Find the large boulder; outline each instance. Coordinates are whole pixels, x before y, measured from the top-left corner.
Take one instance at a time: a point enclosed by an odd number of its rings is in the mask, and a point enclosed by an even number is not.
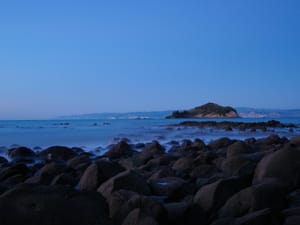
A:
[[[236,155],[251,153],[253,152],[253,149],[249,145],[242,141],[238,141],[234,143],[229,146],[228,145],[227,152],[227,157],[238,156]]]
[[[148,215],[142,210],[137,208],[133,210],[132,210],[125,219],[122,224],[123,225],[159,225],[154,218]]]
[[[33,162],[36,156],[36,153],[30,149],[26,147],[16,147],[18,148],[9,149],[8,152],[8,157],[14,161],[17,162]]]
[[[184,180],[180,178],[174,177],[163,177],[165,178],[160,178],[151,180],[150,183],[151,189],[152,187],[153,194],[158,195],[164,195],[170,197],[180,190],[187,182]]]
[[[216,210],[220,208],[232,195],[246,187],[247,187],[248,183],[243,179],[236,177],[231,177],[233,178],[221,179],[213,183],[203,186],[196,194],[194,198],[194,202],[200,206],[205,212],[211,212]]]
[[[263,182],[267,180],[276,180],[288,184],[291,188],[295,188],[299,187],[300,183],[300,147],[293,144],[287,144],[285,147],[275,152],[264,157],[258,164],[256,168],[254,177],[253,182],[254,184]]]
[[[67,147],[61,146],[53,146],[44,150],[39,153],[40,158],[44,160],[61,160],[66,161],[78,155],[73,149]]]
[[[286,185],[278,183],[265,183],[263,184],[255,185],[242,190],[234,195],[229,199],[227,201],[224,206],[220,209],[219,214],[220,217],[235,217],[242,216],[250,212],[252,212],[267,208],[278,211],[282,209],[286,206],[286,195],[288,191],[288,187]]]
[[[91,164],[85,171],[80,180],[79,185],[79,186],[81,190],[94,191],[105,181],[110,178],[118,174],[119,173],[124,171],[124,168],[119,165],[118,163],[106,160],[100,160],[95,163]]]
[[[97,190],[98,192],[102,193],[105,198],[108,199],[114,191],[120,190],[122,189],[136,192],[143,195],[149,195],[151,194],[151,190],[146,180],[146,179],[136,172],[132,170],[128,170],[128,171],[123,172],[111,178],[102,184],[100,186]]]
[[[224,137],[216,140],[211,141],[208,145],[210,148],[215,149],[219,149],[227,147],[233,143],[234,143],[234,141],[228,138]]]
[[[145,147],[142,151],[137,157],[137,159],[138,165],[142,165],[144,164],[151,159],[154,158],[159,155],[164,154],[165,150],[163,146],[160,145],[157,141],[153,141],[153,142],[145,146]]]
[[[104,156],[105,156],[112,160],[113,159],[119,159],[119,158],[132,156],[132,149],[128,143],[126,141],[122,140],[120,142],[115,145],[112,146],[110,150],[105,153]]]
[[[6,192],[0,196],[0,225],[7,225],[57,225],[67,224],[78,225],[110,225],[111,223],[108,217],[108,211],[107,206],[101,194],[94,192],[95,193],[80,192],[64,187],[51,187],[41,186],[21,185]]]
[[[25,180],[30,173],[30,171],[28,167],[24,164],[14,164],[1,168],[0,171],[0,181],[2,185],[4,184],[9,186],[12,185],[19,183],[20,183]],[[15,179],[16,178],[18,179]]]

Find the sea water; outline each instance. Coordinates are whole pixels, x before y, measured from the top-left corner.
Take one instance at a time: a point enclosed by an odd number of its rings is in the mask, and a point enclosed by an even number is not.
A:
[[[196,138],[202,139],[206,142],[222,137],[228,137],[234,139],[244,139],[252,137],[259,138],[265,137],[274,134],[290,138],[300,134],[300,128],[295,128],[292,133],[289,129],[271,129],[266,132],[259,131],[255,132],[234,130],[232,131],[226,131],[222,129],[210,128],[183,127],[177,126],[168,126],[171,124],[177,124],[188,119],[173,119],[169,120],[161,118],[135,117],[116,119],[117,118],[82,120],[78,119],[74,120],[5,120],[0,121],[0,148],[5,149],[15,146],[25,146],[38,149],[56,145],[60,145],[72,147],[80,147],[88,151],[93,151],[96,149],[107,149],[109,145],[116,143],[124,137],[132,144],[149,142],[153,140],[157,140],[164,145],[167,146],[170,141],[174,140],[179,142],[186,139],[192,140]],[[254,119],[238,118],[236,119],[214,119],[214,121],[251,122],[261,122],[270,120],[273,118],[262,118]],[[293,123],[300,126],[300,118],[275,118],[282,123]],[[193,121],[209,121],[206,119],[193,119]]]

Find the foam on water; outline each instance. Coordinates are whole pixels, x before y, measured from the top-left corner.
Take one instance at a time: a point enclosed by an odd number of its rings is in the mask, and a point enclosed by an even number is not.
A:
[[[266,132],[258,130],[255,132],[234,130],[232,131],[227,131],[220,129],[206,127],[201,129],[194,127],[171,127],[166,125],[179,123],[186,120],[145,119],[139,119],[135,120],[131,119],[97,120],[44,120],[10,121],[0,121],[0,146],[4,146],[0,150],[0,154],[5,151],[4,149],[10,148],[14,145],[26,146],[32,148],[39,147],[43,148],[55,145],[62,145],[72,147],[80,147],[87,151],[95,151],[102,155],[109,145],[116,143],[123,138],[129,139],[131,144],[149,142],[153,140],[157,140],[168,148],[167,143],[173,140],[180,141],[187,139],[192,139],[199,138],[206,142],[225,136],[234,139],[245,139],[251,137],[260,138],[268,136],[272,134],[277,134],[281,136],[291,137],[296,135],[300,135],[300,129],[296,128],[293,133],[286,129],[271,129]],[[228,121],[243,122],[261,122],[271,120],[267,118],[255,119],[246,119],[240,118],[238,119],[226,119]],[[290,119],[287,118],[278,120],[284,123],[293,123],[300,124],[300,119]],[[224,121],[224,118],[217,121]],[[199,119],[196,121],[204,121]]]

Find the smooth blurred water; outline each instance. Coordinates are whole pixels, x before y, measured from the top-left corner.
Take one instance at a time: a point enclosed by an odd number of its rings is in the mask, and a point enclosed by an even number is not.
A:
[[[258,138],[268,136],[275,133],[281,136],[291,137],[300,134],[300,128],[295,129],[293,133],[286,129],[278,129],[266,132],[258,131],[254,133],[247,131],[243,132],[236,130],[229,132],[212,128],[198,129],[200,128],[177,127],[169,127],[168,124],[177,124],[188,119],[176,119],[172,120],[160,119],[143,119],[139,120],[131,119],[99,119],[97,120],[22,120],[0,121],[0,146],[10,147],[13,145],[20,145],[32,148],[38,146],[42,148],[55,145],[59,145],[83,147],[85,149],[93,150],[99,147],[105,147],[116,142],[122,138],[128,138],[131,143],[148,142],[155,139],[165,144],[172,140],[180,141],[184,139],[192,139],[199,138],[207,142],[224,136],[236,139],[245,139],[250,137],[254,137]],[[253,119],[240,118],[236,119],[214,119],[214,121],[258,122],[271,120],[271,118],[265,118]],[[275,118],[284,123],[295,123],[300,125],[300,118]],[[195,121],[209,121],[206,119],[198,119]]]

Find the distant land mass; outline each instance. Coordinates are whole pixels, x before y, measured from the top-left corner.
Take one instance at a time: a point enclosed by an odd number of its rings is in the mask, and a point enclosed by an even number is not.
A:
[[[164,110],[166,111],[141,112],[137,112],[115,113],[95,113],[89,114],[69,115],[57,117],[51,119],[66,120],[85,120],[102,119],[106,120],[123,119],[130,119],[134,120],[147,119],[163,119],[175,112],[174,110]],[[236,110],[240,118],[300,118],[300,109],[263,109],[244,107],[235,107],[234,109]]]
[[[237,111],[237,110],[232,107],[228,106],[222,106],[215,103],[206,103],[206,104],[199,106],[189,110],[181,111],[175,111],[170,115],[166,117],[167,119],[178,118],[237,118],[239,117]]]

